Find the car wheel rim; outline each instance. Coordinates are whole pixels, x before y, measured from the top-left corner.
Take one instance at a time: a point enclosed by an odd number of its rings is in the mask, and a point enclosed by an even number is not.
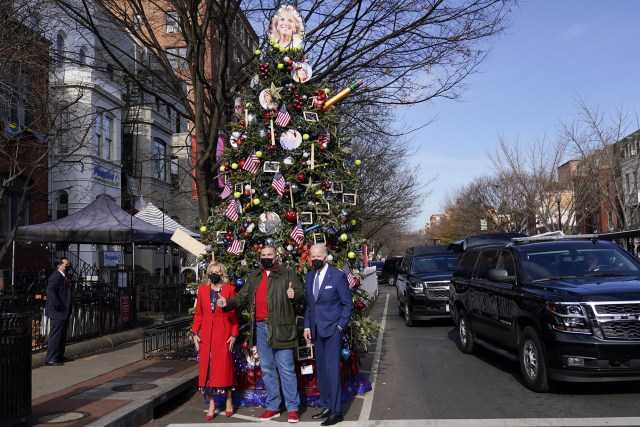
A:
[[[461,343],[466,346],[467,340],[467,336],[466,323],[464,319],[460,319],[460,324],[459,331]]]
[[[524,343],[523,362],[525,370],[527,374],[531,379],[535,379],[538,375],[539,365],[538,354],[536,346],[529,340]]]

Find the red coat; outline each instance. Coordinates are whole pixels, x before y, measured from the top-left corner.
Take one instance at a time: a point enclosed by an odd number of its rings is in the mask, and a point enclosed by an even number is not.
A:
[[[229,351],[227,340],[232,335],[238,336],[239,331],[236,310],[225,312],[218,306],[212,313],[210,295],[210,286],[207,284],[199,286],[192,330],[195,333],[199,333],[201,340],[199,354],[199,374],[198,387],[228,387],[234,385],[234,370],[233,353]],[[226,298],[232,298],[236,296],[235,286],[226,284],[221,287],[220,295]],[[210,372],[209,382],[205,385],[208,368]]]

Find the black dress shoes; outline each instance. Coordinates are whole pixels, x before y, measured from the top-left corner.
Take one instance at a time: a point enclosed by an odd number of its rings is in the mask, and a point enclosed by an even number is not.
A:
[[[329,426],[334,425],[344,420],[342,414],[336,413],[332,413],[325,421],[321,423],[321,426]]]
[[[328,417],[331,415],[331,411],[330,410],[325,408],[320,412],[312,416],[312,419],[323,419]]]
[[[63,366],[64,364],[65,363],[57,362],[45,362],[44,365],[47,366]]]
[[[74,360],[66,357],[63,357],[57,361],[60,363],[64,363],[71,362]]]

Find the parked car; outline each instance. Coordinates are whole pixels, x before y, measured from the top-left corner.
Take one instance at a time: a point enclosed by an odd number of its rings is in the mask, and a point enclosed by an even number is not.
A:
[[[372,266],[376,268],[376,274],[378,282],[380,282],[380,277],[382,272],[382,268],[384,263],[384,261],[370,261],[368,266]]]
[[[413,326],[415,320],[428,320],[436,318],[450,317],[449,294],[449,283],[458,259],[458,255],[449,251],[445,245],[423,246],[409,248],[400,264],[396,283],[399,315],[403,316],[407,326]]]
[[[478,344],[518,362],[526,386],[536,392],[548,392],[557,382],[614,381],[640,380],[640,262],[618,246],[609,242],[598,240],[597,236],[546,236],[542,235],[467,246],[459,261],[451,281],[450,298],[452,317],[458,326],[461,352],[472,353]]]
[[[395,286],[396,282],[397,274],[397,268],[399,264],[403,258],[402,256],[396,256],[385,259],[380,276],[380,283],[387,283],[391,286]]]

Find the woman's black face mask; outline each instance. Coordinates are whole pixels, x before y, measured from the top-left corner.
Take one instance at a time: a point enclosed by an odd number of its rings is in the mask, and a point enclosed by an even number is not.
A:
[[[216,273],[210,273],[208,277],[210,281],[214,284],[218,284],[222,279],[222,277],[220,274]]]

